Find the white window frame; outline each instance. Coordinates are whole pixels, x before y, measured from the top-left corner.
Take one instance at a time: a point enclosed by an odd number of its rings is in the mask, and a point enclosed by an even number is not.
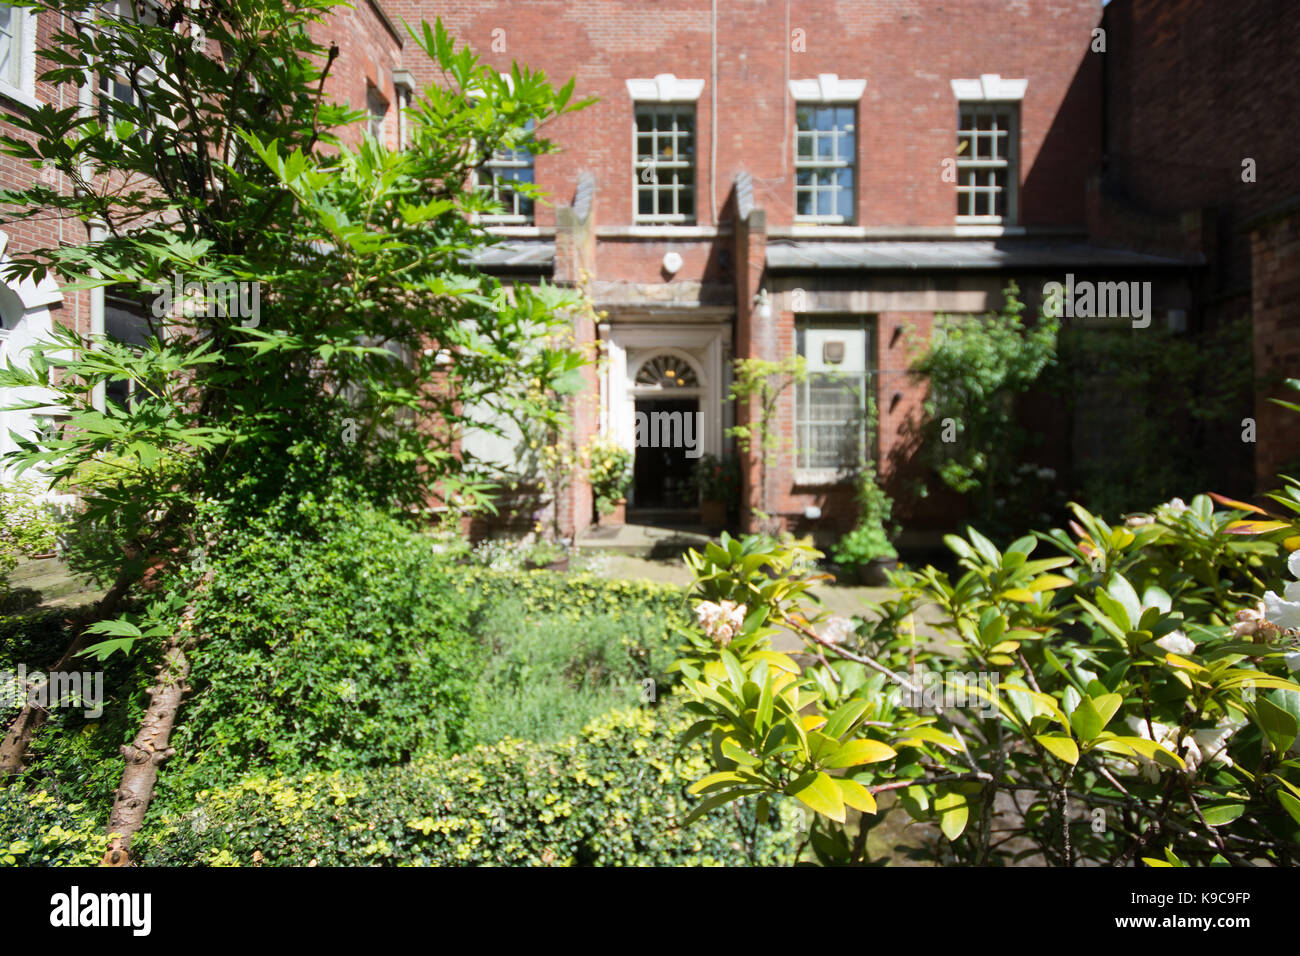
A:
[[[698,221],[699,189],[699,170],[696,162],[699,146],[698,110],[695,103],[638,101],[633,104],[633,221],[638,224],[695,225]],[[645,134],[639,130],[638,119],[646,111],[653,111],[656,116],[652,138],[653,148],[651,160],[641,160],[639,139]],[[687,113],[691,116],[693,128],[689,135],[692,143],[692,157],[686,160],[677,159],[677,149],[686,134],[677,129],[678,117]],[[640,196],[648,191],[655,197],[654,206],[662,210],[664,196],[668,196],[671,212],[640,213]],[[674,158],[666,160],[658,156],[659,143],[666,137],[673,142]],[[681,197],[689,187],[693,212],[681,213]],[[675,170],[691,170],[690,187],[678,182]],[[661,129],[658,118],[663,113],[672,114],[671,129]],[[660,181],[660,171],[672,174],[672,182]]]
[[[1015,225],[1019,220],[1018,200],[1021,169],[1020,143],[1022,114],[1021,106],[1027,90],[1028,79],[1003,78],[1000,74],[982,74],[978,79],[951,79],[951,87],[958,104],[957,125],[959,146],[963,133],[980,131],[966,130],[962,115],[969,110],[973,115],[1006,113],[1009,118],[1005,152],[995,159],[975,159],[973,144],[970,156],[956,155],[958,210],[955,220],[958,225]],[[964,173],[1005,169],[1006,215],[965,213],[963,209],[972,209],[974,205],[963,202],[963,198],[973,192],[985,192],[989,188],[982,186],[968,187],[963,184]]]
[[[692,226],[699,222],[699,206],[701,199],[699,158],[701,141],[698,105],[706,81],[699,79],[679,78],[669,72],[650,78],[626,79],[625,84],[633,104],[631,128],[633,167],[631,191],[633,222],[639,225]],[[638,111],[659,106],[691,110],[694,121],[693,142],[693,157],[689,162],[652,160],[648,162],[640,161],[637,121]],[[670,170],[690,168],[693,174],[691,186],[694,212],[688,216],[678,212],[647,214],[640,213],[640,196],[645,185],[654,190],[656,198],[655,206],[659,207],[658,192],[664,187],[658,182],[658,169]],[[680,208],[680,190],[669,187],[674,211]],[[656,128],[654,143],[658,142],[658,132]]]
[[[956,223],[960,225],[1014,225],[1018,220],[1019,147],[1019,104],[1015,102],[961,102],[958,108],[958,140],[968,136],[971,142],[970,153],[977,152],[975,144],[979,137],[993,137],[996,156],[992,158],[979,158],[958,153],[956,161],[958,208]],[[967,173],[976,177],[1001,170],[1005,173],[1005,187],[965,183]],[[995,121],[993,130],[989,131],[968,128],[963,119],[968,115],[977,121],[981,115],[1006,118],[1006,124]],[[974,195],[989,194],[991,213],[985,214],[968,211],[977,208]],[[998,191],[1005,191],[1005,215],[996,214]]]
[[[852,214],[848,217],[840,215],[795,214],[794,222],[804,224],[843,225],[856,223],[860,178],[859,152],[861,145],[858,103],[864,95],[867,84],[867,79],[840,78],[836,73],[823,73],[814,78],[788,79],[787,88],[790,96],[799,106],[852,108],[854,112],[854,148],[851,160],[828,163],[816,161],[815,151],[813,160],[801,162],[799,158],[799,132],[797,114],[792,129],[794,158],[794,209],[798,210],[798,170],[803,169],[820,169],[849,168],[853,170],[853,194],[851,202]],[[815,195],[825,189],[813,188],[814,211],[816,207]]]
[[[403,151],[409,147],[410,131],[410,121],[407,111],[410,107],[414,97],[415,83],[413,76],[407,69],[393,70],[392,80],[396,99],[395,117],[397,125],[396,148]]]
[[[28,108],[37,109],[41,106],[35,95],[35,59],[37,20],[37,12],[31,8],[11,8],[16,26],[15,84],[6,77],[0,77],[0,94]]]
[[[860,399],[860,427],[859,448],[863,458],[876,461],[878,435],[868,434],[867,399],[875,394],[878,373],[875,357],[877,345],[878,324],[875,314],[802,314],[796,315],[792,346],[793,353],[801,356],[806,345],[806,330],[812,329],[865,332],[863,372],[840,374],[856,375]],[[850,422],[811,418],[807,413],[811,405],[810,391],[814,372],[810,372],[807,379],[794,388],[793,445],[796,483],[803,485],[827,485],[841,483],[857,470],[860,461],[846,462],[834,467],[808,464],[811,460],[811,443],[802,442],[802,428],[807,427],[843,427]]]
[[[386,144],[386,136],[388,124],[388,115],[391,105],[388,99],[376,85],[366,83],[366,129],[375,140],[382,145]],[[379,103],[383,103],[383,112],[377,112],[374,107]]]
[[[798,223],[809,223],[835,225],[850,225],[856,222],[859,174],[857,161],[859,141],[857,102],[817,102],[799,102],[798,108],[814,109],[849,109],[853,111],[852,134],[855,146],[849,159],[824,160],[818,158],[816,144],[820,138],[829,137],[836,143],[842,134],[838,127],[828,131],[809,130],[803,131],[798,128],[797,109],[794,130],[795,208],[794,221]],[[841,188],[838,184],[829,186],[821,185],[805,187],[798,184],[798,173],[802,170],[821,172],[846,168],[852,171],[852,184],[850,188],[850,215],[832,214],[798,214],[800,192],[810,192],[813,198],[812,209],[817,209],[817,195],[823,191],[837,196]],[[813,144],[812,158],[801,158],[799,150],[801,137],[811,137]]]
[[[536,183],[535,155],[528,149],[523,147],[510,150],[497,150],[485,159],[478,169],[485,174],[486,182],[476,181],[476,187],[490,193],[492,199],[502,205],[508,212],[497,214],[483,214],[480,221],[493,225],[533,225],[535,221],[536,202],[532,197],[524,196],[506,184],[512,180],[500,178],[497,174],[497,170],[529,169],[533,171],[532,184]],[[519,211],[525,202],[530,204],[528,215]],[[522,153],[526,155],[526,159],[517,158]],[[530,130],[534,127],[529,125],[526,129]]]

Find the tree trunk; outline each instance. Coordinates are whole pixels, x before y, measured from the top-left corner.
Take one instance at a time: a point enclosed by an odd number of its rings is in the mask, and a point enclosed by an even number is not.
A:
[[[0,746],[0,783],[22,772],[27,750],[31,741],[48,716],[47,711],[26,702],[33,696],[29,690],[18,714],[12,722]],[[66,670],[97,635],[87,634],[86,627],[95,620],[101,620],[115,612],[136,577],[124,569],[110,590],[96,606],[89,621],[82,626],[80,632],[50,669],[51,673]]]
[[[208,570],[197,586],[188,606],[184,610],[175,633],[166,643],[156,680],[147,692],[150,702],[142,718],[140,729],[132,743],[121,747],[125,765],[119,786],[114,793],[114,803],[109,817],[108,832],[111,843],[104,865],[130,865],[129,844],[142,824],[153,794],[159,766],[175,752],[170,745],[170,736],[185,693],[191,688],[187,684],[191,666],[185,651],[193,645],[193,620],[196,610],[195,598],[211,581],[213,571]]]
[[[141,826],[153,793],[160,764],[174,753],[169,740],[184,693],[189,689],[186,683],[190,672],[190,663],[184,652],[189,639],[188,628],[183,628],[167,644],[155,683],[147,691],[151,701],[142,719],[140,729],[132,743],[120,748],[126,764],[115,796],[107,830],[114,839],[113,848],[125,854],[133,837]]]

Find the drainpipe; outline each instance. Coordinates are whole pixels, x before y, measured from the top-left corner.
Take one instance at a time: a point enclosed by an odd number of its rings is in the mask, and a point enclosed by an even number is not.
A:
[[[718,71],[717,0],[713,0],[712,9],[711,51],[712,57],[711,96],[711,117],[710,178],[710,221],[712,225],[717,226],[719,212],[716,201],[716,180],[718,137],[717,87]]]

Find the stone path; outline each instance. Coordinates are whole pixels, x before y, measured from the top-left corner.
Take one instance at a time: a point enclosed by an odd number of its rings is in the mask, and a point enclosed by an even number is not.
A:
[[[38,608],[70,608],[95,602],[104,597],[105,590],[73,575],[61,556],[41,559],[22,559],[8,578],[11,590],[5,602],[4,614]]]

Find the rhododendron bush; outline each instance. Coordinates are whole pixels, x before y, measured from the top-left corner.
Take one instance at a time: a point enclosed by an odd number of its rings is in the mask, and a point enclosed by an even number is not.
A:
[[[1069,527],[1022,537],[1001,550],[975,530],[946,538],[960,568],[953,574],[932,567],[893,574],[896,595],[851,620],[831,617],[815,597],[814,550],[761,537],[727,538],[689,555],[697,621],[678,663],[695,720],[686,736],[708,740],[712,771],[692,784],[705,810],[735,801],[754,801],[761,816],[782,801],[798,801],[808,817],[806,857],[827,864],[868,862],[868,837],[887,814],[905,813],[924,825],[935,862],[1004,865],[1020,862],[1057,865],[1290,865],[1300,861],[1300,579],[1300,484],[1271,495],[1277,513],[1215,495],[1202,495],[1112,524],[1076,505]],[[771,638],[784,630],[800,636],[805,650],[795,655],[774,650]]]

